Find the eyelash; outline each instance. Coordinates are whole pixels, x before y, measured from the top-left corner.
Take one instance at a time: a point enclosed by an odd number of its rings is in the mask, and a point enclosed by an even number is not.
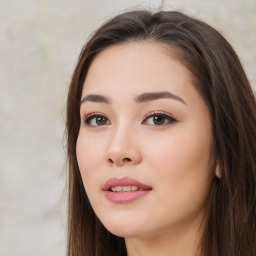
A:
[[[94,112],[87,115],[83,118],[85,125],[92,127],[97,127],[101,126],[110,125],[111,123],[107,117],[103,114]],[[144,124],[151,118],[157,117],[164,118],[164,124],[158,124],[160,125],[154,124],[149,124],[152,126],[161,126],[161,127],[169,125],[177,122],[178,121],[174,118],[168,113],[167,113],[160,111],[152,111],[145,116],[142,122],[142,124]],[[92,126],[91,121],[96,118],[102,118],[107,122],[102,125],[93,125]]]
[[[101,117],[105,119],[106,119],[107,123],[108,122],[110,123],[108,124],[107,125],[111,124],[109,120],[106,116],[101,113],[99,113],[93,112],[95,113],[91,113],[87,115],[83,118],[84,123],[88,126],[93,127],[97,127],[101,125],[91,125],[91,122],[94,118]],[[103,124],[105,125],[107,124]]]
[[[168,113],[161,111],[151,111],[153,112],[148,113],[145,117],[142,123],[144,123],[150,119],[148,118],[159,117],[163,118],[165,119],[165,123],[163,124],[158,125],[154,124],[150,124],[153,126],[163,126],[161,127],[172,124],[177,122],[178,121],[174,118]]]

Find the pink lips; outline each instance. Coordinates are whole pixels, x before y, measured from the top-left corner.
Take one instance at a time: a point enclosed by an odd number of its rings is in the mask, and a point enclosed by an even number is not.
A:
[[[121,178],[112,178],[108,180],[105,184],[103,188],[105,195],[107,199],[113,202],[120,203],[124,203],[133,201],[145,195],[151,191],[153,189],[150,186],[143,184],[136,180],[128,177],[125,177]],[[110,189],[117,187],[123,187],[125,186],[129,186],[138,188],[140,190],[130,191],[124,191],[114,192]]]

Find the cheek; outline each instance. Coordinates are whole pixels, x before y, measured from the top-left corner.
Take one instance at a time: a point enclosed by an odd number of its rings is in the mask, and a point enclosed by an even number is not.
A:
[[[159,215],[163,216],[161,220],[169,222],[169,218],[179,221],[181,219],[185,219],[192,214],[193,216],[198,214],[206,205],[210,187],[212,176],[209,166],[210,154],[210,140],[207,138],[206,140],[192,137],[183,133],[178,136],[178,132],[177,135],[164,143],[152,154],[150,165],[152,167],[152,177],[155,182],[157,195],[159,200],[159,205],[165,205],[165,208],[158,207]]]
[[[210,157],[210,153],[211,145],[209,135],[205,136],[195,131],[195,132],[192,131],[188,132],[187,129],[185,129],[178,131],[173,131],[173,134],[171,134],[162,138],[159,135],[153,143],[152,140],[152,136],[151,139],[150,143],[154,145],[154,147],[147,146],[147,151],[150,156],[152,160],[151,164],[156,164],[159,166],[163,165],[171,167],[172,169],[176,169],[180,166],[188,167],[192,165],[200,166],[203,165],[204,167],[208,165]]]
[[[201,129],[190,127],[184,127],[184,129],[175,130],[168,138],[158,140],[158,143],[155,142],[154,150],[149,150],[148,153],[152,157],[148,157],[150,159],[150,165],[154,168],[151,170],[156,170],[153,175],[155,180],[158,180],[165,184],[166,190],[172,190],[176,195],[178,190],[181,196],[192,192],[196,193],[202,190],[206,192],[207,189],[211,180],[210,162],[211,152],[211,136],[207,133],[197,132]]]
[[[99,185],[96,189],[95,184],[101,184],[101,176],[100,172],[96,171],[101,169],[103,153],[102,152],[103,148],[101,143],[94,138],[87,136],[87,134],[82,131],[79,134],[77,141],[76,148],[77,160],[82,179],[86,193],[90,202],[91,202],[93,208],[98,208],[101,204],[98,192],[101,192]]]
[[[96,141],[89,137],[82,131],[83,132],[80,132],[77,140],[76,149],[77,160],[78,164],[83,180],[84,180],[85,175],[87,177],[96,172],[94,170],[100,165],[102,157],[102,145]]]

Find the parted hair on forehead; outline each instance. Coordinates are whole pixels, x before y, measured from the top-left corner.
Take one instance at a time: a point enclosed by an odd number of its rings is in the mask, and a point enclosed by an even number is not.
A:
[[[256,255],[256,103],[254,94],[237,55],[231,46],[222,35],[209,25],[197,19],[176,11],[163,11],[155,13],[145,10],[127,12],[119,15],[106,22],[94,33],[86,43],[81,52],[71,80],[67,102],[66,132],[67,138],[68,180],[68,233],[67,256],[90,256],[127,255],[124,239],[111,234],[99,221],[90,204],[85,191],[76,159],[76,143],[78,136],[80,124],[80,103],[83,84],[90,66],[95,56],[110,46],[136,41],[159,43],[171,51],[192,73],[195,86],[208,106],[211,117],[212,124],[214,152],[213,157],[214,166],[218,166],[221,175],[212,179],[208,213],[205,217],[204,229],[198,255],[211,256],[249,256]]]

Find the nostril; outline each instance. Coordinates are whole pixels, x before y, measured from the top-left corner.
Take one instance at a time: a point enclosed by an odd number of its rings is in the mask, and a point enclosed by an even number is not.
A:
[[[112,159],[108,159],[108,161],[111,165],[112,164],[114,163]]]
[[[117,164],[118,165],[122,165],[126,163],[128,163],[132,161],[131,158],[125,157],[127,158],[123,158],[120,162],[117,158],[117,161],[114,160],[110,158],[107,160],[110,165]]]
[[[123,161],[126,162],[130,162],[132,160],[129,158],[124,158]]]

